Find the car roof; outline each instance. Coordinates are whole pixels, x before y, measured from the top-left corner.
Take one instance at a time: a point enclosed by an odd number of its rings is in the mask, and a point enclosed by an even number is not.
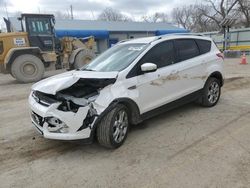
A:
[[[129,43],[137,44],[135,43],[142,44],[148,44],[156,41],[158,42],[171,39],[181,39],[186,38],[197,39],[210,40],[211,42],[211,38],[198,34],[177,33],[175,34],[168,34],[159,36],[147,37],[140,38],[124,41],[120,42],[123,44],[131,44]]]
[[[158,39],[160,37],[156,36],[152,36],[154,37],[147,37],[139,38],[128,40],[121,41],[120,43],[126,44],[133,43],[144,44],[151,43],[153,41]]]

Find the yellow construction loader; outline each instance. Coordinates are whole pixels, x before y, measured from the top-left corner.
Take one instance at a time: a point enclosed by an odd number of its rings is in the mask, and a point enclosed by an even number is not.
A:
[[[55,28],[54,30],[55,19],[53,15],[47,14],[22,14],[19,20],[21,22],[22,32],[14,32],[0,33],[0,73],[10,73],[17,81],[24,83],[33,82],[42,79],[45,70],[50,70],[63,68],[70,69],[76,69],[81,67],[90,61],[95,57],[94,48],[95,42],[93,36],[81,39],[70,37],[64,37],[59,40],[55,35]]]

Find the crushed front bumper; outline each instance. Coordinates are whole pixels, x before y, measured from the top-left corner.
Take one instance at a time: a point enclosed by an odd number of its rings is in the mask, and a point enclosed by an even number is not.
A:
[[[52,105],[46,106],[39,104],[30,94],[29,99],[29,105],[31,109],[31,120],[36,128],[44,137],[49,139],[68,140],[87,139],[91,137],[92,128],[95,122],[96,117],[90,125],[84,126],[83,125],[85,118],[86,118],[90,108],[90,106],[80,107],[76,113],[69,111],[65,112],[57,109],[61,102],[50,104]],[[53,121],[53,124],[50,123]]]

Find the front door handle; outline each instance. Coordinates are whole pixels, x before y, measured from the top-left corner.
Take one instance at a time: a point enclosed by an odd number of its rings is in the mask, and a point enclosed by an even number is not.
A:
[[[132,90],[138,88],[136,87],[138,86],[134,85],[127,88],[130,90]]]

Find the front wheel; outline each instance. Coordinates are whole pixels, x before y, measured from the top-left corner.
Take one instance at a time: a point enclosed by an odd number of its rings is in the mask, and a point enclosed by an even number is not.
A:
[[[211,77],[210,79],[209,77],[204,87],[201,99],[201,105],[207,107],[211,107],[215,105],[216,105],[219,100],[221,93],[221,86],[219,80],[215,78]]]
[[[108,148],[117,148],[121,146],[124,142],[127,136],[128,132],[129,124],[129,120],[128,111],[127,107],[121,104],[118,104],[117,106],[113,108],[110,112],[105,115],[100,123],[97,128],[97,139],[100,144]]]

